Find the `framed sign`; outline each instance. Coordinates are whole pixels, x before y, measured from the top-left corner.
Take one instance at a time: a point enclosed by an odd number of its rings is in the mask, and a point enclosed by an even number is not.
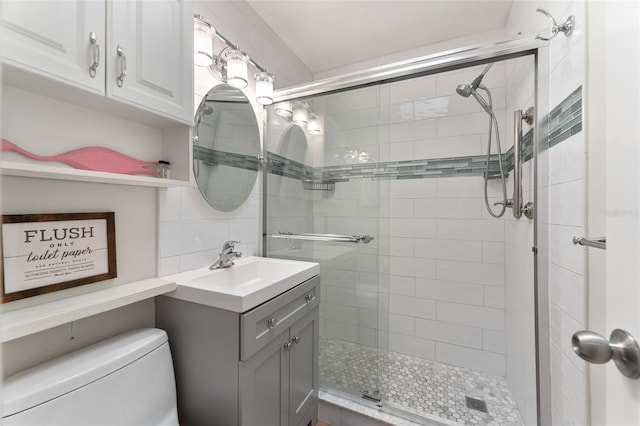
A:
[[[96,213],[42,214],[2,215],[2,260],[3,264],[2,303],[3,303],[117,277],[116,263],[115,220],[113,212]]]

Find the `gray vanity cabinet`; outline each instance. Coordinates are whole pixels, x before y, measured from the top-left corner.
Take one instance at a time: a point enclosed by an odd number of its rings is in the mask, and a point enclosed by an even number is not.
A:
[[[246,361],[240,363],[240,401],[241,423],[245,425],[267,425],[314,426],[317,421],[317,381],[318,307],[312,312],[299,321]]]
[[[246,312],[238,313],[166,296],[156,297],[156,326],[167,331],[173,358],[176,378],[179,418],[182,426],[196,425],[245,426],[314,426],[317,421],[319,320],[319,275]]]

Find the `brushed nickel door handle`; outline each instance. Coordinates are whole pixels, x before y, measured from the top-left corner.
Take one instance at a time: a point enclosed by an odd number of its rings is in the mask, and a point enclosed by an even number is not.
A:
[[[640,378],[640,347],[634,337],[625,330],[615,328],[612,332],[609,340],[599,334],[589,331],[580,331],[575,333],[572,337],[572,346],[575,353],[587,362],[598,364],[603,364],[612,359],[621,373],[627,377],[634,378]]]

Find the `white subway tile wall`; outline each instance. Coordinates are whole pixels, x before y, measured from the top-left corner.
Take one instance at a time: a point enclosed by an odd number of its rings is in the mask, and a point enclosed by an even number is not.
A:
[[[377,238],[369,245],[334,247],[334,257],[314,253],[323,266],[323,302],[321,306],[321,336],[355,342],[387,345],[383,338],[388,328],[388,347],[393,351],[497,374],[505,375],[505,220],[491,218],[484,211],[482,178],[469,176],[379,181],[353,179],[336,183],[335,192],[319,193],[314,197],[314,214],[324,216],[315,221],[313,232],[356,234],[367,232]],[[488,116],[474,100],[462,98],[455,93],[456,85],[473,80],[484,67],[478,67],[317,98],[312,101],[313,108],[325,114],[327,126],[322,139],[325,164],[314,161],[313,166],[363,164],[363,152],[371,153],[370,162],[375,162],[376,149],[389,161],[480,155],[485,153]],[[506,65],[500,62],[494,66],[484,82],[491,87],[501,131],[505,125]],[[353,271],[365,272],[367,277],[381,273],[386,279],[368,281],[372,284],[365,290],[362,275]],[[501,199],[501,187],[490,181],[489,196],[496,200]],[[359,215],[367,201],[371,207],[366,219]],[[368,311],[377,303],[383,309],[377,313]],[[376,329],[385,331],[376,338],[370,332]],[[503,142],[503,153],[509,147]]]

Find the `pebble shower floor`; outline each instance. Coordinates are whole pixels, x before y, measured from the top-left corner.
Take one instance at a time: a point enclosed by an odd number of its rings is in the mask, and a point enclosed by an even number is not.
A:
[[[376,385],[375,367],[379,361],[380,369],[380,392],[383,404],[423,417],[442,419],[462,425],[484,425],[521,426],[522,422],[516,404],[507,387],[504,377],[391,352],[385,352],[378,361],[378,349],[352,343],[320,337],[320,385],[352,394],[360,394],[366,391],[371,394]],[[465,396],[486,401],[487,413],[468,408]]]

